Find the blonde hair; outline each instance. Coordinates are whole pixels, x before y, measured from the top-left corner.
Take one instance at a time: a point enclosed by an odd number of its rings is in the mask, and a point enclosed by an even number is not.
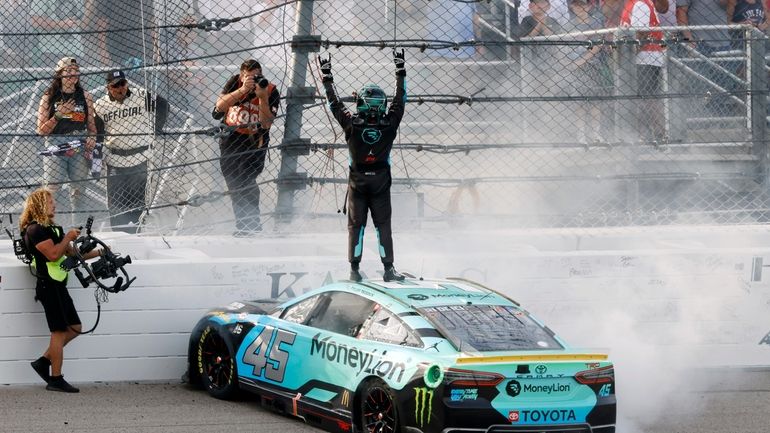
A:
[[[20,230],[23,230],[34,221],[42,225],[49,225],[54,223],[53,219],[50,216],[50,209],[48,209],[47,201],[52,196],[52,192],[46,188],[39,188],[30,194],[25,201],[23,210],[19,220],[19,224]]]

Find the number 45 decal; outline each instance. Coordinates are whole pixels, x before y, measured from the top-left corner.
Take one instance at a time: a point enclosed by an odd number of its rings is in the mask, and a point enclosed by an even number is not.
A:
[[[281,348],[281,344],[293,345],[296,337],[296,333],[291,332],[275,328],[271,326],[265,326],[246,350],[243,357],[243,363],[253,366],[253,375],[257,377],[262,377],[277,382],[282,382],[284,377],[285,370],[289,355],[289,353]]]

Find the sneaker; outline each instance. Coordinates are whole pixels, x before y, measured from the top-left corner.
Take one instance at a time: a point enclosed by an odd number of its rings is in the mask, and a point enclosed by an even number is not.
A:
[[[393,266],[388,266],[390,267],[386,267],[383,275],[383,279],[385,282],[396,281],[403,281],[405,278],[405,276],[396,271]]]
[[[51,378],[49,371],[51,365],[50,360],[42,356],[34,361],[30,363],[32,367],[39,376],[47,383],[49,383]]]
[[[79,389],[71,385],[61,376],[51,376],[50,381],[46,387],[46,389],[50,391],[54,391],[70,393],[78,393]]]
[[[352,268],[350,272],[350,276],[349,278],[351,281],[358,282],[362,281],[363,278],[358,269],[354,269]]]

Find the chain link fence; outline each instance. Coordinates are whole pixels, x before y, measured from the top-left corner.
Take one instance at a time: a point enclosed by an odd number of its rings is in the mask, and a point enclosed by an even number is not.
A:
[[[390,50],[395,46],[406,49],[408,104],[392,154],[394,225],[450,227],[482,223],[484,227],[583,227],[645,224],[742,223],[764,222],[767,217],[767,76],[765,36],[753,26],[691,18],[687,28],[662,20],[661,34],[618,27],[622,2],[537,2],[424,0],[359,2],[348,0],[285,1],[209,0],[126,0],[117,4],[101,0],[8,0],[0,5],[5,20],[0,31],[0,140],[4,142],[0,177],[2,212],[18,216],[26,193],[44,183],[60,189],[57,212],[75,223],[94,213],[99,227],[161,234],[224,234],[235,230],[231,200],[243,191],[228,189],[221,172],[219,139],[230,130],[212,118],[212,109],[225,84],[245,59],[255,58],[282,96],[277,118],[271,129],[264,171],[252,180],[260,185],[261,228],[272,231],[340,230],[348,223],[341,214],[347,185],[348,158],[344,135],[325,105],[316,54],[331,55],[337,90],[353,111],[352,91],[374,82],[393,95],[394,69]],[[150,104],[137,108],[137,123],[106,131],[105,170],[79,175],[80,164],[91,167],[82,146],[73,157],[39,155],[54,143],[86,138],[87,132],[59,138],[41,134],[39,124],[54,114],[39,107],[61,57],[76,58],[81,86],[97,100],[109,101],[106,73],[123,70],[133,96],[149,92]],[[127,167],[146,166],[146,184],[133,182]],[[74,166],[54,177],[46,164],[60,165],[65,158]],[[158,99],[169,102],[165,120],[155,115]],[[101,117],[122,116],[114,107],[95,111]],[[66,194],[75,191],[84,198],[72,208]],[[640,59],[639,51],[651,53],[658,60]],[[150,150],[136,150],[149,140]],[[127,209],[121,202],[138,203]]]

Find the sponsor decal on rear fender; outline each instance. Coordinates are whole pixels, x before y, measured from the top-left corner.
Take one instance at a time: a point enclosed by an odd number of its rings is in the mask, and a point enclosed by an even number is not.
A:
[[[432,401],[434,393],[433,390],[425,387],[414,387],[415,395],[415,421],[419,426],[420,428],[424,427],[425,423],[429,423],[432,413]]]
[[[450,392],[450,400],[453,401],[474,400],[478,400],[478,389],[474,388],[469,389],[452,389]]]

